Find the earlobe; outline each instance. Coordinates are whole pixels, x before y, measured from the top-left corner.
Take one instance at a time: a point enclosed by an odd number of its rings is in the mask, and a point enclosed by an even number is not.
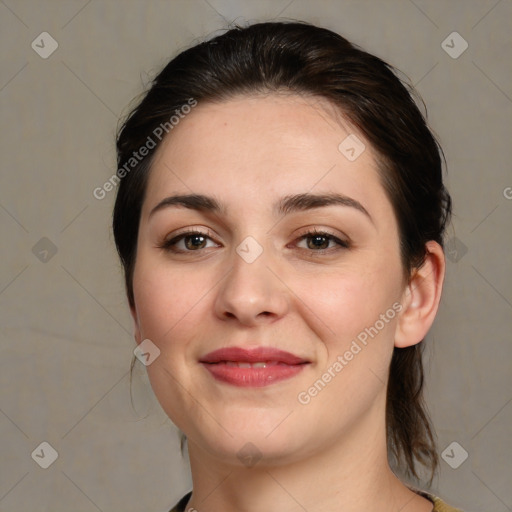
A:
[[[437,242],[429,241],[426,245],[426,256],[423,265],[415,270],[404,292],[402,299],[403,309],[398,320],[395,335],[395,346],[401,348],[414,345],[423,340],[434,321],[440,301],[445,272],[445,259],[443,250]]]

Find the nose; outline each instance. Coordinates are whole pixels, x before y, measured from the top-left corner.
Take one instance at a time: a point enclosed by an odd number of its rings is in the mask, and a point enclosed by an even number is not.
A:
[[[266,256],[264,251],[256,260],[250,263],[245,260],[236,253],[233,256],[233,263],[232,268],[220,283],[215,301],[215,313],[221,319],[240,323],[246,326],[255,326],[274,322],[286,315],[289,309],[289,296],[285,284],[277,278],[275,269],[271,269],[272,263]]]

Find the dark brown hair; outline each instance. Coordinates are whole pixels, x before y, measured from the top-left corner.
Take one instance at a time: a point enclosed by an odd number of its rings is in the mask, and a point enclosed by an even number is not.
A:
[[[138,226],[152,159],[161,141],[156,140],[156,148],[130,168],[125,165],[159,127],[169,125],[169,119],[193,100],[200,103],[226,100],[236,95],[285,91],[297,94],[325,98],[365,136],[377,153],[382,184],[393,206],[399,228],[401,257],[406,278],[423,263],[426,252],[425,242],[433,240],[442,245],[444,230],[451,213],[451,200],[442,182],[442,151],[412,96],[414,90],[398,77],[396,70],[379,58],[362,50],[334,32],[302,22],[268,22],[233,28],[219,36],[184,51],[168,63],[155,79],[146,95],[129,116],[119,131],[117,145],[119,170],[123,169],[113,214],[113,230],[118,251],[124,268],[127,293],[130,305],[134,304],[132,281],[137,247]],[[433,432],[423,400],[424,375],[422,357],[423,342],[407,348],[395,348],[390,367],[387,395],[386,423],[389,453],[401,471],[418,478],[416,461],[430,469],[433,476],[439,462]]]

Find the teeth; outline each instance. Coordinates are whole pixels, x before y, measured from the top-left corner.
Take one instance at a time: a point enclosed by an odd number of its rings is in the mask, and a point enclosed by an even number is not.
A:
[[[250,368],[265,368],[269,366],[274,366],[280,364],[284,363],[279,363],[275,361],[264,361],[252,363],[246,362],[223,361],[222,363],[229,367]]]

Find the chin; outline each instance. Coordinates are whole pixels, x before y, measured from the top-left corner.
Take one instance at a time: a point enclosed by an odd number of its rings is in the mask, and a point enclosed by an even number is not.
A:
[[[278,421],[273,421],[271,427],[262,428],[262,423],[253,418],[252,423],[246,420],[242,423],[231,422],[225,430],[219,427],[208,431],[201,430],[194,432],[189,440],[189,450],[191,444],[196,444],[201,451],[206,451],[213,457],[226,464],[246,468],[283,465],[292,463],[308,455],[314,443],[313,438],[309,437],[303,425],[294,424],[291,420],[286,426],[284,424],[292,418],[285,419],[281,425]],[[279,418],[281,422],[286,414]]]

